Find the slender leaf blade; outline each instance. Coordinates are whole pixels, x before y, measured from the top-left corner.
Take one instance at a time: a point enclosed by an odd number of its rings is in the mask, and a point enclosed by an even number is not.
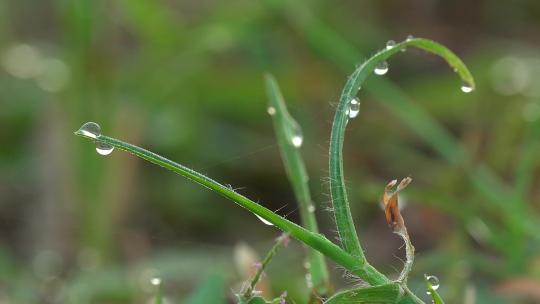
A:
[[[270,222],[283,231],[289,233],[292,237],[317,250],[338,264],[369,283],[374,284],[381,281],[380,273],[369,264],[361,264],[357,259],[346,252],[321,234],[314,233],[276,214],[267,208],[253,201],[231,189],[200,173],[157,154],[132,144],[110,137],[104,135],[100,135],[94,138],[79,130],[75,134],[91,140],[94,142],[112,146],[120,150],[125,151],[152,163],[178,174],[216,192],[226,198],[234,202],[240,206]],[[382,278],[383,283],[388,283],[389,281],[384,275]]]
[[[309,179],[305,165],[301,155],[299,149],[292,144],[291,137],[299,126],[289,113],[280,89],[276,80],[272,75],[267,74],[265,78],[266,85],[269,102],[269,111],[273,121],[274,127],[282,158],[288,178],[291,183],[297,201],[299,205],[300,214],[303,226],[313,232],[318,233],[318,225],[314,211],[315,211],[308,184]],[[308,256],[310,266],[308,270],[311,274],[313,285],[319,295],[325,295],[328,291],[329,282],[327,265],[322,254],[313,249],[309,249]]]

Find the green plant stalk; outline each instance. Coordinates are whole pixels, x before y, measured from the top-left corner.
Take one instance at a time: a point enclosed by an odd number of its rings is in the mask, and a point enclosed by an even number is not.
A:
[[[154,304],[162,304],[162,283],[158,284],[156,293],[154,301]]]
[[[323,254],[338,264],[372,285],[379,285],[389,283],[389,279],[369,264],[363,263],[343,250],[324,236],[310,231],[276,214],[270,210],[204,175],[152,152],[139,147],[105,135],[101,135],[94,139],[86,136],[78,130],[75,134],[92,140],[98,142],[109,145],[132,154],[187,178],[209,189],[214,191],[244,208],[270,222],[283,231],[290,234],[294,238],[315,249]]]
[[[330,180],[330,189],[337,228],[343,247],[346,251],[365,262],[365,258],[356,231],[352,217],[347,197],[343,168],[343,154],[342,152],[346,127],[349,119],[348,114],[349,102],[355,98],[362,84],[368,76],[372,74],[374,70],[379,63],[383,62],[393,55],[408,47],[416,47],[437,55],[446,60],[462,79],[466,83],[473,89],[475,86],[474,79],[462,61],[452,52],[442,45],[431,40],[419,38],[412,38],[397,44],[390,48],[385,48],[367,60],[355,70],[348,80],[342,92],[335,114],[331,133],[329,154]]]
[[[280,248],[287,242],[288,235],[284,234],[278,238],[276,242],[269,251],[263,260],[260,266],[250,282],[248,287],[242,296],[244,300],[248,300],[253,297],[253,292],[255,289],[256,285],[259,281],[267,266],[273,258],[277,253]]]
[[[433,287],[431,283],[429,282],[428,277],[427,275],[424,275],[424,279],[430,296],[431,296],[433,303],[434,304],[444,304],[444,302],[443,300],[438,293]]]
[[[342,291],[335,294],[326,301],[325,304],[342,304],[346,303],[353,304],[393,304],[397,303],[401,292],[398,284],[388,284],[372,287],[362,287],[354,289]]]
[[[308,184],[309,179],[306,168],[298,148],[294,147],[291,143],[290,137],[296,123],[287,110],[285,102],[280,89],[275,78],[271,75],[267,74],[265,78],[270,107],[276,111],[271,115],[273,122],[276,135],[284,165],[288,178],[291,182],[296,199],[299,205],[300,215],[303,227],[315,233],[318,233],[318,228],[315,211]],[[312,279],[314,289],[318,295],[326,295],[329,287],[329,276],[327,266],[323,255],[319,252],[313,249],[309,249],[308,253],[309,269]]]

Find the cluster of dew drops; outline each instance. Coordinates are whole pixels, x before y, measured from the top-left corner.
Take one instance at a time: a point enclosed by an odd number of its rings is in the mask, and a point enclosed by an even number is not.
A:
[[[93,139],[98,139],[101,135],[101,127],[97,123],[93,122],[84,123],[76,133],[78,133],[86,137]],[[114,149],[114,147],[108,144],[102,142],[96,141],[96,152],[101,155],[105,156],[111,154]]]
[[[357,117],[360,111],[360,100],[356,97],[349,101],[348,107],[346,113],[349,119]],[[303,140],[301,131],[299,127],[293,128],[292,136],[289,138],[292,145],[297,148],[301,147]],[[388,62],[384,60],[378,63],[374,69],[374,74],[381,76],[387,74],[389,67]],[[464,81],[461,86],[461,91],[465,93],[469,93],[473,91],[473,87],[469,84]],[[393,40],[389,40],[386,44],[386,50],[390,50],[396,46],[396,42]],[[276,110],[273,106],[269,106],[267,109],[268,114],[272,116],[276,115]],[[408,35],[405,41],[408,42],[415,38],[414,36]],[[405,52],[407,48],[402,48],[401,51]]]
[[[388,62],[386,61],[381,61],[374,69],[375,74],[380,76],[384,75],[388,72],[389,68]],[[463,82],[461,86],[461,91],[465,93],[469,93],[473,91],[473,87],[469,84],[465,82]],[[386,50],[390,50],[396,46],[396,42],[393,40],[389,40],[386,44]],[[411,35],[407,35],[406,42],[411,41],[415,37]],[[406,48],[402,48],[401,51],[404,52],[406,51]]]

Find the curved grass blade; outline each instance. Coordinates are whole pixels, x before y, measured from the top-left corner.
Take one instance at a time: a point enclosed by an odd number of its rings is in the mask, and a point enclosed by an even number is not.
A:
[[[370,287],[358,288],[339,292],[327,300],[324,304],[393,304],[397,303],[400,293],[400,288],[398,284],[387,284],[385,285]]]
[[[285,169],[289,180],[291,182],[296,199],[299,205],[300,214],[303,226],[314,233],[318,233],[318,228],[315,211],[308,184],[309,179],[305,165],[299,150],[292,142],[292,139],[299,128],[298,124],[291,116],[288,111],[280,89],[275,78],[268,73],[265,77],[267,92],[269,100],[269,112],[272,118],[276,135]],[[317,294],[323,296],[327,294],[329,286],[329,278],[327,266],[322,254],[313,249],[309,249],[308,256],[308,260],[310,266],[308,270],[312,276],[313,287]]]
[[[348,110],[349,103],[356,95],[360,89],[361,85],[369,75],[373,72],[377,65],[383,62],[393,55],[408,47],[416,47],[440,56],[447,61],[450,66],[455,70],[465,84],[473,90],[475,87],[474,79],[465,65],[457,56],[444,46],[431,40],[419,38],[412,38],[397,44],[390,48],[385,48],[373,56],[356,69],[349,78],[344,88],[335,114],[330,141],[330,188],[335,214],[335,218],[340,238],[344,249],[351,254],[365,261],[365,259],[355,228],[350,209],[347,197],[343,169],[343,156],[342,152],[346,126],[348,122]]]
[[[378,285],[388,283],[389,279],[370,265],[363,263],[343,250],[324,236],[310,231],[276,214],[270,210],[227,187],[202,174],[157,154],[134,145],[103,135],[95,136],[90,136],[81,129],[74,134],[90,139],[96,143],[105,144],[130,153],[134,155],[171,171],[187,178],[219,194],[271,223],[281,230],[288,233],[293,237],[310,247],[315,249],[364,280],[373,285]]]

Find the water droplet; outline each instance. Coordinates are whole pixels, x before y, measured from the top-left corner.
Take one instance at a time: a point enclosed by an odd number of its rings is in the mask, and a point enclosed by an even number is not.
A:
[[[291,139],[290,137],[291,143],[292,145],[297,148],[301,147],[303,143],[303,136],[301,128],[295,123],[292,130]]]
[[[303,138],[301,136],[297,135],[295,135],[294,137],[293,135],[292,142],[293,146],[297,147],[297,148],[301,147],[303,142]]]
[[[349,103],[348,114],[349,118],[352,118],[350,119],[357,117],[360,111],[360,102],[357,98],[353,98]]]
[[[376,75],[384,75],[388,72],[389,66],[388,68],[388,64],[386,61],[382,61],[375,67],[374,71]]]
[[[311,265],[309,261],[305,261],[303,266],[304,266],[305,269],[310,269],[311,267]]]
[[[461,91],[465,93],[469,93],[473,91],[473,87],[469,84],[464,82],[461,87]]]
[[[152,285],[157,286],[161,285],[162,282],[161,278],[155,277],[150,280],[150,281]]]
[[[111,154],[114,149],[114,147],[108,144],[100,142],[96,143],[96,150],[98,154],[105,156]]]
[[[431,286],[433,290],[437,290],[440,286],[439,280],[436,276],[430,275],[425,277],[427,278],[426,279]],[[429,291],[427,291],[427,294],[431,294],[431,292]]]
[[[255,214],[258,219],[265,224],[271,226],[275,226],[272,223],[263,218],[258,215]]]
[[[315,212],[316,209],[314,205],[312,204],[310,204],[307,209],[309,210],[307,211],[311,213]]]
[[[409,35],[406,37],[406,41],[410,41],[415,38],[413,35]]]
[[[82,135],[90,138],[95,139],[101,135],[101,129],[99,125],[97,123],[93,122],[88,122],[84,124],[80,127],[80,129],[75,133],[78,133]]]
[[[276,110],[273,106],[269,106],[267,109],[267,113],[272,116],[276,114]]]
[[[313,283],[311,274],[308,271],[308,274],[307,272],[305,276],[306,282],[306,284],[309,289],[312,289],[313,287]]]
[[[393,40],[388,40],[390,41],[387,41],[386,45],[386,49],[388,50],[393,48],[396,44],[397,43]]]

